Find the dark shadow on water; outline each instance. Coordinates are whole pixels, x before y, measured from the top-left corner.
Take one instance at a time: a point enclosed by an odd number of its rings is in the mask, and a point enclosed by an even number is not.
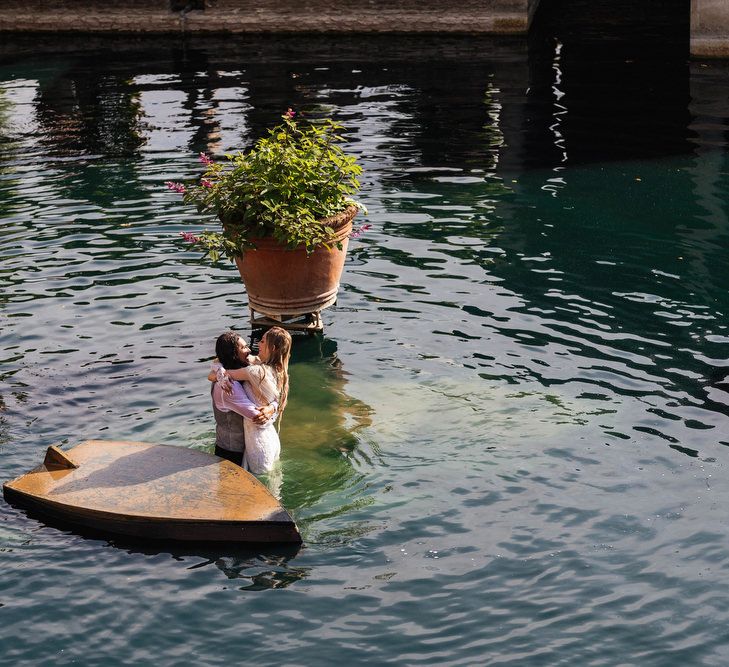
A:
[[[241,590],[256,591],[287,587],[306,578],[311,568],[297,567],[291,564],[301,549],[298,545],[286,546],[267,545],[227,546],[214,546],[202,543],[181,544],[153,543],[126,540],[115,537],[106,541],[109,546],[124,550],[131,554],[155,555],[160,554],[168,554],[173,560],[184,561],[195,557],[202,560],[187,569],[194,570],[214,566],[220,570],[228,580],[246,582],[237,588]]]
[[[298,567],[292,564],[304,546],[297,544],[222,544],[206,542],[181,542],[165,540],[142,539],[118,535],[79,526],[55,519],[50,524],[42,514],[10,505],[18,514],[21,521],[36,521],[46,530],[59,531],[59,544],[63,538],[63,533],[99,543],[103,547],[123,550],[130,554],[149,556],[167,555],[175,561],[184,562],[192,558],[201,560],[187,568],[191,570],[215,566],[230,580],[248,581],[245,585],[239,586],[240,590],[254,591],[275,588],[284,588],[308,576],[310,568]]]
[[[530,151],[524,158],[530,167],[550,166],[560,162],[562,152],[566,152],[567,163],[574,164],[649,158],[693,152],[689,130],[689,3],[684,0],[649,0],[645,2],[561,0],[543,0],[537,13],[530,36],[530,77],[524,126]],[[552,122],[539,122],[550,117]]]
[[[302,580],[308,576],[310,568],[296,567],[292,563],[302,549],[301,545],[272,545],[268,544],[232,545],[215,545],[203,543],[169,543],[128,540],[117,537],[107,539],[108,546],[124,550],[131,554],[155,555],[168,554],[173,560],[184,561],[193,558],[201,559],[199,563],[189,566],[189,571],[215,566],[231,581],[248,581],[245,585],[239,586],[240,590],[254,591],[285,587]]]

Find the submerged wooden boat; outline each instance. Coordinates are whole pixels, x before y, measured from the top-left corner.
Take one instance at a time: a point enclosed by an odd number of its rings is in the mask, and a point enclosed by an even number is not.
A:
[[[135,442],[90,440],[65,451],[50,446],[41,466],[3,485],[3,495],[7,501],[49,519],[92,530],[135,537],[169,540],[267,543],[301,542],[300,533],[290,515],[256,478],[235,464],[207,453],[182,447]]]

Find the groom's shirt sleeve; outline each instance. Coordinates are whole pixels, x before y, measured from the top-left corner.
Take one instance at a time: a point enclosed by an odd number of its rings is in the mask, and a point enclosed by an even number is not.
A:
[[[258,409],[253,401],[247,395],[239,382],[232,382],[232,394],[227,394],[221,391],[222,397],[223,408],[235,412],[246,418],[253,419],[259,415]]]

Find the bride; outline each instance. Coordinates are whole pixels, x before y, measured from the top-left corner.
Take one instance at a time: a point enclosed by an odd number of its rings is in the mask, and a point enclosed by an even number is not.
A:
[[[259,424],[248,418],[244,418],[245,449],[242,467],[257,475],[268,472],[272,469],[280,454],[280,440],[274,424],[276,417],[280,420],[286,405],[289,387],[288,367],[291,351],[291,336],[287,331],[279,327],[273,327],[264,334],[259,344],[259,356],[248,356],[249,366],[236,369],[227,369],[221,368],[218,372],[218,381],[224,388],[230,379],[242,382],[246,393],[257,406],[262,407],[274,403],[278,404],[277,414],[265,423]]]

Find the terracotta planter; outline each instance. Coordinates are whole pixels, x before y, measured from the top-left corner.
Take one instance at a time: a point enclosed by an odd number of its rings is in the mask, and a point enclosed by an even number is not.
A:
[[[244,256],[235,260],[247,291],[250,309],[269,315],[299,315],[319,311],[333,304],[336,299],[352,226],[352,221],[359,209],[353,206],[339,214],[321,221],[337,231],[330,249],[319,247],[308,255],[303,245],[291,250],[269,238],[253,239],[256,248],[245,252]],[[341,250],[336,247],[337,241],[342,244]]]

